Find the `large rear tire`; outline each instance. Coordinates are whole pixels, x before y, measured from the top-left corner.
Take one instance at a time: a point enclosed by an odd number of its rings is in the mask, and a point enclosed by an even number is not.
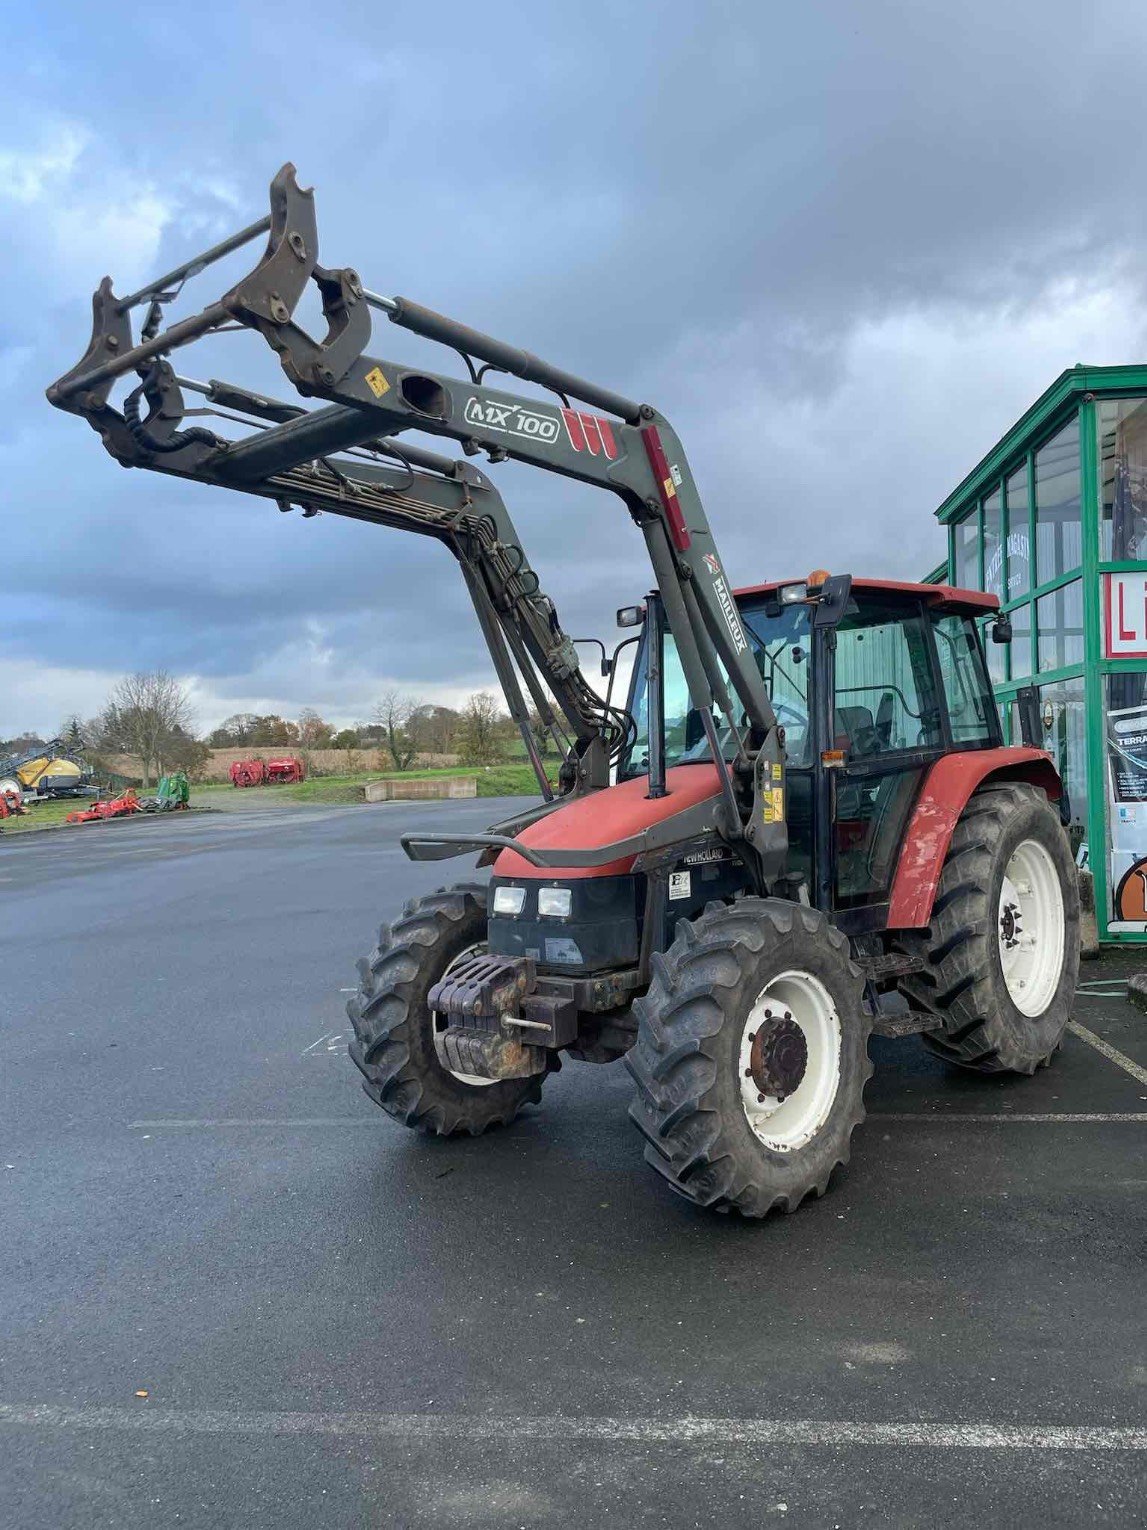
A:
[[[476,1136],[495,1124],[509,1124],[525,1104],[539,1100],[543,1075],[497,1082],[455,1074],[440,1062],[433,1038],[435,1025],[442,1023],[427,1004],[429,991],[460,956],[484,946],[488,934],[484,886],[464,884],[407,902],[398,921],[381,927],[378,943],[371,955],[359,963],[360,988],[346,1006],[354,1034],[349,1054],[363,1075],[365,1092],[393,1118],[408,1127],[444,1135],[466,1132]]]
[[[848,941],[820,912],[780,900],[745,898],[730,906],[711,904],[695,921],[679,924],[676,940],[664,957],[654,957],[654,979],[647,994],[635,1003],[639,1039],[624,1061],[638,1088],[629,1115],[646,1139],[645,1158],[679,1194],[699,1205],[761,1218],[775,1208],[791,1212],[809,1195],[822,1196],[836,1167],[848,1161],[851,1133],[864,1116],[863,1089],[872,1069],[866,1052],[870,1021],[862,1005],[863,978],[850,959]]]
[[[1079,957],[1079,881],[1065,834],[1043,791],[1023,782],[996,782],[974,792],[956,825],[937,889],[930,928],[901,934],[897,942],[906,953],[923,957],[926,967],[902,980],[900,987],[913,1007],[934,1013],[939,1024],[922,1038],[929,1049],[951,1063],[980,1072],[1030,1074],[1048,1062],[1061,1041],[1077,983]]]

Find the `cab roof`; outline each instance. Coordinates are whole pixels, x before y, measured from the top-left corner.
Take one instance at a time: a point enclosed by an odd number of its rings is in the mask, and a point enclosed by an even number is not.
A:
[[[938,608],[977,614],[998,609],[999,598],[994,594],[942,584],[917,583],[859,577],[854,577],[851,584],[854,592],[868,594],[919,598]],[[753,595],[770,594],[789,584],[800,583],[800,579],[780,579],[738,589],[734,592],[738,599]]]

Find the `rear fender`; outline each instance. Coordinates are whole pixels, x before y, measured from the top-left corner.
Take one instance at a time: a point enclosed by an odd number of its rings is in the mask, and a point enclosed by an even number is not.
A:
[[[1052,801],[1062,796],[1062,783],[1049,754],[1031,747],[1002,747],[993,749],[953,753],[936,762],[927,775],[910,819],[892,886],[887,924],[889,928],[920,928],[930,923],[936,890],[955,826],[973,792],[990,781],[1026,781],[1043,789]]]

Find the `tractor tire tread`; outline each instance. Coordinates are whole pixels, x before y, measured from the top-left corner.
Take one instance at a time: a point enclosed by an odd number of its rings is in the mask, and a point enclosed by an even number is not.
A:
[[[467,882],[407,901],[398,920],[382,926],[370,956],[358,962],[360,987],[345,1006],[353,1031],[349,1054],[362,1074],[364,1090],[371,1099],[402,1125],[437,1135],[480,1134],[494,1126],[509,1124],[524,1105],[539,1101],[544,1075],[469,1086],[440,1066],[423,1018],[428,991],[460,952],[484,938],[486,922],[484,885]]]

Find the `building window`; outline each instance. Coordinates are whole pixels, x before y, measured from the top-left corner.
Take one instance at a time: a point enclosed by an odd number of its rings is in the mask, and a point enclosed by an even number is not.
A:
[[[977,514],[974,510],[970,516],[953,527],[953,580],[956,587],[979,589],[979,522]]]
[[[1053,757],[1067,793],[1073,842],[1077,848],[1083,835],[1087,817],[1087,781],[1084,683],[1081,677],[1041,687],[1039,693],[1044,746]]]
[[[1147,400],[1140,398],[1108,399],[1098,403],[1098,426],[1102,496],[1102,512],[1100,526],[1101,558],[1110,561],[1135,561],[1147,558]]]
[[[1084,650],[1082,583],[1076,581],[1040,598],[1037,603],[1039,670],[1056,669],[1083,662]]]
[[[1013,609],[1010,614],[1013,631],[1013,637],[1010,646],[1010,672],[1012,680],[1024,680],[1032,674],[1032,650],[1031,607],[1029,603]]]
[[[1037,580],[1043,584],[1080,566],[1081,558],[1079,423],[1077,416],[1035,454],[1035,480]]]
[[[1006,572],[1001,493],[998,489],[983,501],[983,588],[1004,600]]]

